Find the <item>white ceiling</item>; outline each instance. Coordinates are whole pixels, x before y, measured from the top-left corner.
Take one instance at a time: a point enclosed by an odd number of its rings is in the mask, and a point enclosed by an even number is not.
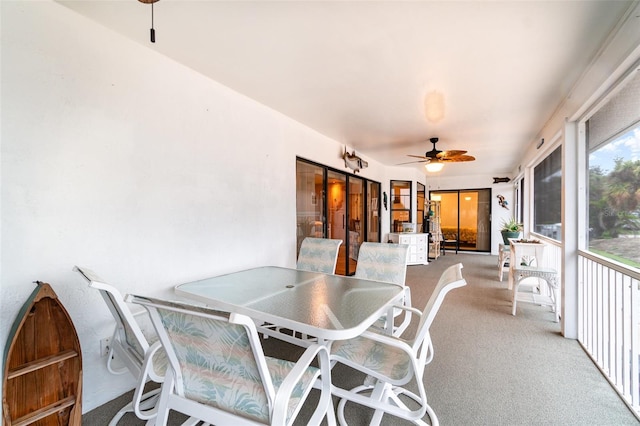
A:
[[[569,92],[631,2],[595,0],[583,1],[385,1],[208,1],[162,0],[154,5],[155,44],[150,43],[151,6],[134,0],[119,1],[79,0],[58,2],[106,26],[300,122],[362,154],[389,165],[411,161],[407,154],[422,155],[431,148],[429,137],[439,137],[438,149],[466,149],[476,162],[447,164],[442,176],[487,174],[503,177],[513,171],[526,148],[537,139],[540,130]],[[425,101],[429,96],[442,99],[441,117],[426,118]],[[422,167],[415,163],[403,167]]]

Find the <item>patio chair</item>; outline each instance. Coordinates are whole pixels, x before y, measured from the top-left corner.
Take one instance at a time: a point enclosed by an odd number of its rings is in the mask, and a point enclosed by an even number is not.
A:
[[[208,308],[137,296],[129,295],[127,301],[140,304],[147,308],[169,359],[169,366],[162,388],[155,425],[166,425],[169,410],[177,411],[207,423],[219,425],[264,424],[291,425],[312,388],[317,385],[321,392],[318,403],[309,424],[319,424],[331,406],[330,368],[327,347],[315,344],[308,347],[298,361],[294,362],[264,356],[254,321],[245,315],[218,311]],[[320,368],[309,365],[317,358]],[[333,417],[333,408],[329,414]]]
[[[331,239],[307,237],[302,241],[298,258],[296,268],[302,270],[331,274],[335,273],[339,247],[343,241],[336,239]]]
[[[336,239],[328,239],[322,238],[306,237],[302,242],[297,261],[296,269],[307,271],[334,274],[337,261],[339,247],[343,241]],[[310,343],[317,342],[317,339],[303,334],[299,337],[297,332],[286,330],[282,330],[281,327],[271,324],[262,324],[258,328],[265,338],[272,336],[286,341],[299,346],[308,346]]]
[[[530,303],[543,306],[550,306],[555,315],[555,322],[559,322],[559,310],[557,304],[557,294],[559,287],[557,280],[557,272],[554,268],[520,265],[514,265],[513,272],[514,280],[512,306],[512,315],[516,316],[516,307],[518,302]],[[530,278],[537,278],[541,281],[546,283],[547,287],[546,289],[539,284],[527,291],[520,291],[521,282]]]
[[[107,368],[110,373],[120,375],[129,372],[136,380],[136,385],[133,396],[132,401],[119,410],[109,423],[110,426],[116,425],[121,418],[128,412],[134,412],[137,417],[143,420],[148,420],[154,418],[156,414],[155,406],[159,396],[160,388],[155,388],[144,394],[145,383],[150,380],[157,383],[162,383],[165,374],[167,363],[165,354],[157,337],[153,333],[153,328],[143,330],[121,295],[117,289],[109,285],[92,271],[82,267],[75,266],[73,270],[79,273],[88,283],[90,287],[99,291],[116,322],[115,330],[111,339],[107,359]],[[143,309],[140,314],[146,314]]]
[[[411,305],[411,299],[410,288],[405,285],[407,263],[408,245],[385,243],[363,242],[360,247],[355,274],[356,278],[372,280],[395,284],[404,287],[405,291],[403,299],[403,304],[409,308]],[[405,315],[399,325],[392,324],[392,321],[387,321],[385,317],[376,325],[381,328],[393,327],[393,330],[387,329],[394,335],[400,336],[411,322],[411,310],[404,310],[395,308],[393,312],[394,318]]]
[[[338,406],[338,417],[340,424],[345,425],[344,409],[348,400],[376,410],[372,424],[380,422],[383,414],[387,413],[420,425],[426,424],[422,419],[425,414],[429,415],[431,426],[438,425],[437,415],[428,404],[423,381],[424,367],[433,360],[434,351],[429,330],[446,294],[453,289],[466,285],[466,281],[462,276],[462,263],[448,267],[441,276],[422,313],[410,307],[402,307],[413,311],[421,317],[416,333],[411,339],[403,339],[373,331],[367,331],[357,338],[346,341],[337,341],[332,343],[330,359],[332,363],[341,363],[369,375],[364,384],[351,390],[345,390],[334,385],[332,393],[341,399]],[[417,408],[411,409],[400,399],[401,394],[417,402]],[[418,395],[402,386],[414,383],[418,390]],[[369,397],[363,393],[370,393]]]

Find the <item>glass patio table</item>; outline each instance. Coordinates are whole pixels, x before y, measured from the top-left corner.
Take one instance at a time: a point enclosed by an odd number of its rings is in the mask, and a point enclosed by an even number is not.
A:
[[[381,317],[392,309],[392,305],[401,301],[404,289],[398,285],[343,276],[326,274],[279,267],[265,266],[177,285],[175,289],[176,294],[196,300],[214,308],[244,314],[254,319],[318,338],[325,341],[342,340],[357,337]]]

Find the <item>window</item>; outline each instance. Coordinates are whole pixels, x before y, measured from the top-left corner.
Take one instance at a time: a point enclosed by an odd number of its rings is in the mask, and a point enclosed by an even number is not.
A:
[[[425,185],[418,182],[417,185],[417,218],[416,216],[417,227],[416,228],[417,232],[429,232],[425,229],[424,220],[424,213],[425,203],[426,189]]]
[[[640,75],[636,75],[623,84],[604,106],[600,107],[585,124],[588,154],[588,250],[636,268],[640,267]]]
[[[548,156],[534,168],[534,208],[533,231],[541,235],[557,240],[561,240],[562,233],[561,214],[562,174],[562,148],[558,147]]]
[[[390,188],[391,196],[391,223],[393,232],[402,232],[402,222],[411,222],[411,200],[412,181],[398,181],[392,180]]]

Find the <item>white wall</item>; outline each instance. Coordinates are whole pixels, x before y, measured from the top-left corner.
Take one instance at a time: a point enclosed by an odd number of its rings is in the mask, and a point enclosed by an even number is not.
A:
[[[340,155],[345,147],[140,45],[131,42],[50,1],[33,2],[2,2],[2,100],[1,199],[0,344],[3,348],[12,322],[37,280],[50,282],[75,323],[83,351],[84,375],[83,408],[86,412],[132,388],[133,381],[109,375],[99,354],[99,340],[111,334],[113,321],[98,294],[88,288],[71,269],[76,264],[90,268],[124,292],[147,294],[169,291],[177,283],[260,265],[295,266],[295,159],[297,155],[337,168],[345,167]],[[360,174],[388,186],[391,172],[368,157],[369,167]],[[384,215],[383,230],[388,228],[388,215]]]

